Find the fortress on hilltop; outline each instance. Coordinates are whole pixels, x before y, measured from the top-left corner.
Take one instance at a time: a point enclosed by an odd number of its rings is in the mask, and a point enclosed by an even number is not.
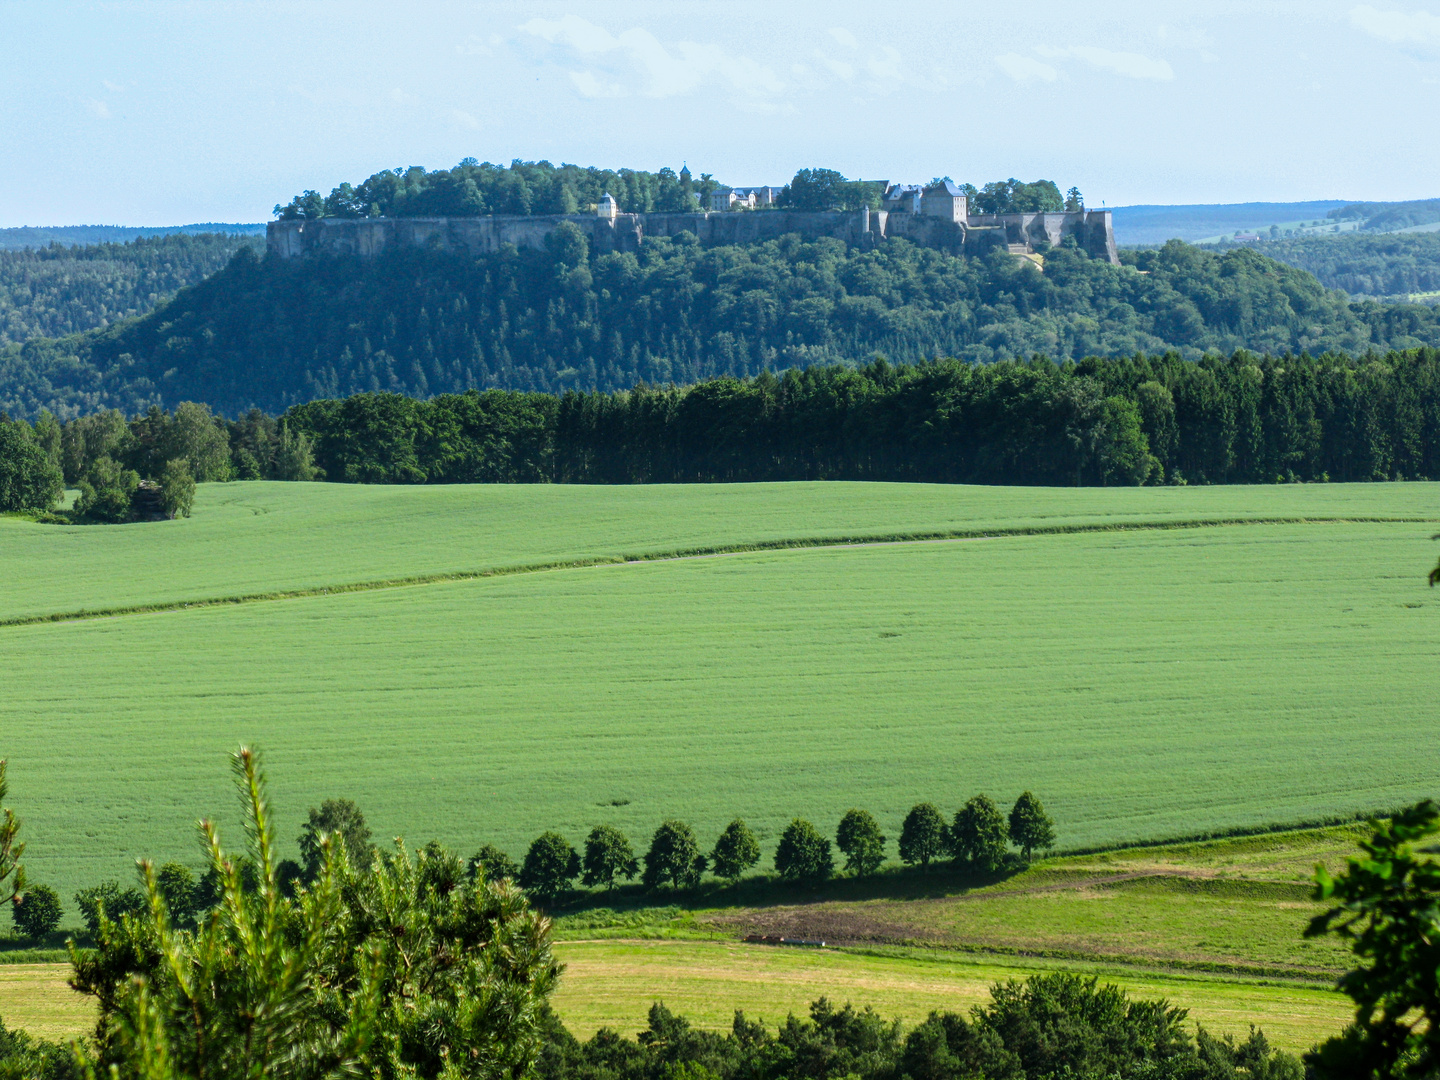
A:
[[[887,184],[880,210],[806,211],[772,208],[778,187],[728,188],[712,197],[710,211],[683,213],[620,213],[614,199],[605,194],[593,214],[424,218],[326,218],[278,220],[267,225],[267,249],[283,259],[318,254],[373,256],[393,247],[435,247],[478,254],[496,252],[505,244],[538,249],[561,222],[572,222],[587,234],[593,251],[637,251],[648,237],[675,236],[687,231],[705,245],[755,243],[794,233],[808,239],[831,237],[859,247],[875,247],[897,236],[928,247],[974,255],[996,246],[1018,256],[1033,256],[1070,239],[1090,256],[1119,264],[1110,210],[984,214],[969,214],[966,194],[947,180],[925,185]]]

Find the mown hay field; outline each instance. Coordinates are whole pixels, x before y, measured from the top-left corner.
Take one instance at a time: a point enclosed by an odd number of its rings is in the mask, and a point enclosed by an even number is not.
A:
[[[850,805],[871,809],[893,839],[910,804],[928,798],[950,811],[978,790],[1006,802],[1027,787],[1046,800],[1068,848],[1366,812],[1434,793],[1440,769],[1433,709],[1440,622],[1423,574],[1433,562],[1430,523],[1359,521],[1080,533],[775,551],[549,571],[352,593],[0,628],[8,682],[0,710],[0,751],[11,760],[12,802],[25,819],[32,876],[69,894],[105,876],[127,877],[136,855],[196,860],[193,821],[214,813],[238,844],[223,754],[243,741],[266,750],[282,837],[293,838],[307,807],[333,795],[357,799],[380,838],[437,839],[465,851],[495,841],[517,856],[539,831],[555,827],[578,843],[593,824],[613,822],[639,842],[665,817],[689,819],[707,842],[735,814],[747,817],[769,852],[784,823],[801,814],[828,831]],[[1432,485],[1092,492],[920,487],[906,512],[903,485],[770,485],[652,489],[469,488],[470,505],[509,508],[467,528],[491,538],[460,552],[436,542],[465,492],[253,484],[276,508],[268,516],[218,508],[232,485],[206,490],[191,522],[76,531],[6,522],[0,540],[22,554],[14,612],[139,603],[138,581],[158,603],[243,589],[402,576],[433,568],[547,561],[563,553],[629,554],[818,534],[879,535],[957,528],[956,522],[1175,521],[1205,517],[1426,517],[1440,492]],[[129,576],[126,559],[145,538],[173,557],[169,577],[145,558]],[[316,504],[348,497],[356,502],[329,531]],[[289,515],[309,525],[254,532],[252,522]],[[94,597],[62,573],[73,554],[76,581],[99,580]],[[52,535],[60,540],[46,563],[34,548]],[[53,601],[32,591],[41,578],[56,583]]]
[[[704,1029],[728,1030],[736,1008],[774,1028],[790,1011],[803,1016],[816,998],[872,1006],[883,1015],[916,1024],[933,1010],[964,1012],[988,999],[989,986],[1010,978],[1024,979],[1042,969],[946,957],[886,956],[836,950],[781,949],[735,943],[684,941],[560,942],[556,954],[568,966],[552,1001],[565,1024],[581,1039],[606,1026],[628,1035],[644,1029],[649,1005],[658,1000]],[[1350,1002],[1335,992],[1311,987],[1172,977],[1122,971],[1100,971],[1101,980],[1120,985],[1137,998],[1164,998],[1190,1010],[1190,1018],[1214,1033],[1246,1037],[1251,1023],[1261,1027],[1273,1045],[1298,1053],[1340,1029],[1351,1014]],[[0,1015],[7,1025],[43,1038],[60,1039],[87,1035],[93,1015],[89,1002],[67,988],[68,964],[0,964]]]

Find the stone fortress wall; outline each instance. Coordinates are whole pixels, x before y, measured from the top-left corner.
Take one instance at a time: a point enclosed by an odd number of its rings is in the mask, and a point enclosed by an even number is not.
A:
[[[998,246],[1023,257],[1072,237],[1090,256],[1118,264],[1110,210],[968,216],[964,198],[933,200],[927,196],[925,209],[903,210],[813,212],[777,210],[623,214],[602,208],[598,215],[496,216],[465,218],[332,218],[281,220],[267,225],[267,249],[283,259],[318,254],[372,256],[392,247],[434,247],[477,254],[498,252],[505,243],[521,248],[543,248],[547,237],[562,221],[572,222],[588,235],[593,251],[637,251],[647,237],[692,233],[704,245],[743,244],[771,240],[793,232],[807,239],[831,237],[859,247],[874,247],[898,236],[921,245],[973,255]]]

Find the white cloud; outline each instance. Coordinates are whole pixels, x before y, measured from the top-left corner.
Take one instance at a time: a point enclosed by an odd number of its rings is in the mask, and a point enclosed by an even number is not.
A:
[[[107,103],[103,101],[95,99],[88,99],[83,103],[95,117],[101,119],[109,119],[112,115]]]
[[[1049,58],[1076,57],[1097,68],[1130,78],[1168,81],[1174,79],[1174,72],[1168,62],[1151,58],[1138,53],[1118,52],[1091,46],[1077,46],[1066,48],[1040,47],[1036,51]]]
[[[472,115],[459,109],[451,111],[450,115],[453,122],[460,126],[470,130],[479,130],[481,126],[480,122]]]
[[[829,30],[830,36],[836,41],[847,48],[854,49],[858,48],[858,42],[854,35],[847,29],[840,27],[834,27]]]
[[[734,56],[719,46],[679,41],[671,52],[651,32],[635,27],[616,35],[573,14],[554,20],[534,19],[518,27],[521,31],[566,48],[583,57],[598,58],[616,53],[643,82],[640,92],[649,97],[662,98],[695,92],[708,82],[719,81],[742,93],[757,96],[777,93],[786,88],[770,68],[742,56]],[[615,91],[626,92],[620,82],[605,83],[591,71],[571,72],[572,81],[586,96],[616,96]]]
[[[409,106],[419,105],[420,101],[419,97],[398,87],[394,87],[390,92],[390,99],[397,104]]]
[[[118,93],[123,92],[125,88],[123,85],[112,82],[109,80],[102,80],[102,84],[105,89],[113,93]]]
[[[1368,5],[1360,5],[1350,10],[1350,19],[1354,26],[1383,40],[1395,43],[1416,43],[1427,44],[1440,43],[1440,18],[1420,9],[1411,14],[1398,11],[1383,11]]]
[[[995,62],[1005,73],[1017,82],[1026,83],[1033,81],[1054,82],[1058,76],[1056,69],[1040,61],[1012,52],[995,57]]]
[[[619,97],[624,96],[625,92],[623,88],[617,84],[603,82],[591,71],[582,71],[570,72],[570,78],[572,82],[583,96],[594,98]]]
[[[907,75],[903,58],[899,51],[887,45],[882,51],[881,55],[871,58],[866,65],[868,71],[874,78],[902,82],[907,81]]]

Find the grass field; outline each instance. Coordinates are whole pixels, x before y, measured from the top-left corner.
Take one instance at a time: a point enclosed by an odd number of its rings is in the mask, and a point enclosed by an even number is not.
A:
[[[708,840],[732,815],[745,814],[767,845],[797,813],[829,829],[851,804],[871,808],[893,839],[906,808],[925,797],[951,809],[979,789],[1004,800],[1029,787],[1045,798],[1069,847],[1364,812],[1433,793],[1440,771],[1433,709],[1439,625],[1423,575],[1433,559],[1429,524],[1327,521],[791,550],[562,570],[346,594],[0,628],[9,675],[0,713],[0,752],[11,759],[12,802],[25,819],[32,876],[69,893],[104,876],[125,876],[134,856],[193,857],[193,820],[204,812],[230,818],[224,752],[244,740],[267,750],[282,836],[294,837],[306,806],[334,794],[357,799],[380,837],[437,838],[466,851],[490,839],[517,854],[543,828],[559,828],[578,842],[590,825],[609,820],[640,841],[665,816],[688,818]],[[1434,514],[1436,485],[1061,491],[859,485],[417,489],[241,484],[203,488],[195,519],[175,524],[79,529],[0,522],[9,616],[403,577],[408,575],[805,537],[1222,518],[1414,518]]]
[[[1,621],[67,612],[186,601],[555,562],[813,538],[870,537],[1005,528],[1037,528],[1230,518],[1318,517],[1440,517],[1440,485],[1425,483],[1126,489],[1051,489],[902,484],[822,483],[602,487],[497,485],[410,487],[250,482],[200,485],[192,519],[155,525],[59,527],[0,517]]]

